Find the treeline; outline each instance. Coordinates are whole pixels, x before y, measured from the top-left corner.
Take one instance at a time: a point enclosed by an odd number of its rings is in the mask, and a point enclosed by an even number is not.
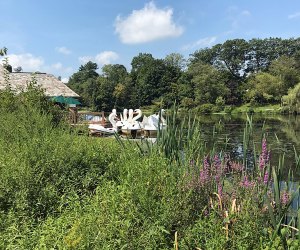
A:
[[[251,105],[258,105],[281,103],[283,96],[287,95],[289,91],[294,93],[300,87],[294,88],[300,81],[300,38],[283,39],[279,38],[269,38],[265,39],[254,39],[247,41],[243,39],[228,40],[221,44],[217,44],[210,48],[206,48],[195,51],[187,60],[180,54],[173,53],[162,59],[157,59],[147,53],[141,53],[132,59],[130,72],[121,64],[111,64],[103,66],[101,76],[95,71],[99,68],[96,63],[89,62],[81,66],[78,71],[71,76],[68,85],[82,97],[84,104],[96,110],[103,110],[108,111],[113,108],[122,109],[129,106],[134,107],[146,106],[157,103],[166,107],[170,106],[175,102],[183,108],[208,107],[215,106],[222,110],[226,105],[239,105],[245,103],[251,103]],[[295,102],[299,105],[297,98],[293,96],[283,98],[290,101],[284,102],[295,106]]]

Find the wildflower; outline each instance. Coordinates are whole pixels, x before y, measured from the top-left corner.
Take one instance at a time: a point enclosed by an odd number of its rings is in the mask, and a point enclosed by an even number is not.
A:
[[[262,143],[262,153],[264,157],[264,159],[267,155],[267,143],[265,138],[263,138]]]
[[[269,179],[269,174],[267,170],[266,169],[264,176],[264,181],[263,179],[264,184],[267,184]]]
[[[221,198],[223,194],[223,188],[221,183],[218,183],[218,194]]]
[[[270,158],[270,151],[267,150],[267,142],[265,138],[263,138],[262,143],[262,149],[261,153],[259,157],[259,167],[261,171],[265,168],[266,164],[269,162]]]
[[[248,176],[246,175],[245,174],[241,183],[240,181],[240,186],[246,188],[250,188],[254,186],[255,184],[255,183],[248,180]]]
[[[281,204],[283,205],[287,205],[287,203],[288,203],[290,199],[290,195],[289,192],[285,191],[284,191],[281,196]]]
[[[199,179],[200,185],[203,185],[209,181],[209,168],[210,166],[208,161],[208,157],[207,156],[204,158],[203,167],[200,171],[200,174]]]
[[[244,170],[244,166],[241,164],[236,162],[232,162],[231,167],[232,171],[235,172],[242,172]]]
[[[264,169],[266,164],[264,159],[262,155],[260,155],[259,160],[259,167],[262,172],[263,170]]]
[[[219,183],[221,176],[223,173],[222,167],[222,163],[218,155],[216,155],[215,154],[214,158],[213,162],[214,160],[215,175],[215,179],[217,183]]]
[[[207,155],[204,159],[203,168],[205,169],[209,169],[210,166],[209,162],[208,157]]]
[[[257,178],[257,182],[260,183],[262,182],[262,177],[258,176]]]
[[[219,169],[221,166],[221,161],[218,155],[215,155],[214,158],[214,165],[216,169]]]

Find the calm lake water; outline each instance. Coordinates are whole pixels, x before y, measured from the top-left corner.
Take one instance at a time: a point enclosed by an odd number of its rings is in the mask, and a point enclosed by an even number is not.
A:
[[[300,155],[300,116],[292,116],[273,114],[268,115],[264,114],[255,114],[252,116],[253,124],[253,138],[255,147],[257,152],[260,152],[261,148],[261,141],[264,135],[265,135],[267,139],[268,147],[271,151],[271,165],[278,165],[279,157],[284,155],[284,163],[286,171],[290,168],[296,170],[296,179],[300,180],[300,168],[296,169],[295,150]],[[241,161],[243,160],[243,137],[247,116],[246,114],[224,115],[214,114],[216,115],[205,115],[197,117],[201,125],[203,137],[210,147],[215,140],[217,149],[223,149],[230,154],[232,158]],[[253,154],[253,147],[247,151],[247,159],[249,167],[253,166],[254,155]]]

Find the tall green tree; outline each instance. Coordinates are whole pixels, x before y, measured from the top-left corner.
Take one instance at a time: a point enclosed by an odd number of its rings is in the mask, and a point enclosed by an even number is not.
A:
[[[132,103],[137,106],[148,105],[152,103],[155,99],[160,98],[170,91],[171,84],[176,82],[180,75],[178,67],[171,64],[167,64],[164,60],[160,59],[156,59],[150,54],[146,54],[140,53],[139,55],[133,58],[132,63],[131,78],[132,76],[133,86]]]
[[[212,66],[207,64],[198,63],[190,66],[188,70],[188,74],[192,76],[191,80],[194,86],[195,97],[195,101],[197,105],[208,103],[215,103],[218,97],[222,97],[226,100],[230,92],[230,91],[226,86],[226,80],[222,74],[216,69]]]
[[[123,109],[125,103],[121,103],[126,99],[122,97],[124,97],[126,92],[125,90],[126,86],[125,84],[127,80],[128,74],[127,70],[126,70],[125,66],[118,64],[109,64],[102,67],[102,74],[98,79],[99,89],[99,93],[97,97],[97,108],[105,111],[109,111],[114,108],[118,108]]]
[[[179,71],[182,71],[186,69],[186,61],[183,55],[178,53],[172,53],[168,55],[167,55],[164,59],[165,64],[168,66],[173,67]]]
[[[280,101],[282,96],[285,91],[284,85],[280,78],[265,72],[261,72],[259,73],[254,75],[249,78],[247,84],[247,88],[245,94],[245,100],[246,102],[257,103],[271,103],[278,102]]]
[[[271,66],[270,64],[269,70],[270,74],[271,74],[277,77],[281,80],[283,84],[282,95],[287,94],[287,92],[289,88],[293,88],[299,81],[300,83],[300,72],[298,68],[297,67],[297,63],[294,57],[289,57],[285,55],[280,57],[276,60],[272,61]]]
[[[283,96],[282,101],[283,105],[288,107],[290,113],[292,113],[292,112],[300,114],[300,83],[298,83],[295,87],[289,90],[287,95]]]
[[[86,65],[81,65],[78,72],[74,73],[70,78],[68,84],[68,86],[81,96],[83,99],[83,103],[88,106],[93,107],[95,107],[95,101],[98,94],[98,88],[97,81],[96,81],[99,75],[96,71],[98,68],[97,64],[90,61],[85,64]]]

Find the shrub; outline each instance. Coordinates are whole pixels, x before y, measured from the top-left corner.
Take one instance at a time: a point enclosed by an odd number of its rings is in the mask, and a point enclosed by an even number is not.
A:
[[[208,104],[203,104],[196,108],[196,112],[203,114],[209,114],[213,112],[214,112],[215,105],[207,103]]]
[[[232,106],[228,105],[226,107],[225,105],[224,112],[230,114],[232,112],[233,108]]]

